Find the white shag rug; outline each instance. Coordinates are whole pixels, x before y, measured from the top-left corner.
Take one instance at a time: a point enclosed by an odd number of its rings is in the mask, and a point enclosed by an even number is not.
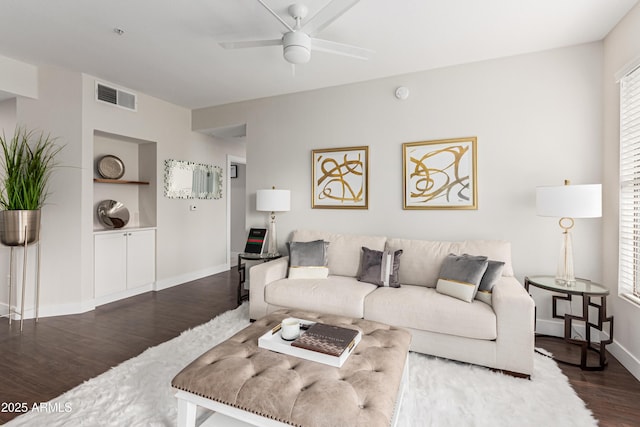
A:
[[[424,426],[509,426],[574,426],[578,427],[597,426],[597,422],[573,389],[554,361],[539,354],[535,354],[534,371],[531,380],[520,379],[491,371],[485,368],[435,358],[410,352],[409,363],[409,379],[400,411],[399,426],[405,427]],[[248,325],[248,303],[236,309],[226,312],[205,324],[184,332],[177,338],[146,350],[141,354],[84,383],[51,401],[39,412],[32,411],[9,422],[8,426],[175,426],[177,416],[177,403],[170,382],[177,373],[198,356]]]

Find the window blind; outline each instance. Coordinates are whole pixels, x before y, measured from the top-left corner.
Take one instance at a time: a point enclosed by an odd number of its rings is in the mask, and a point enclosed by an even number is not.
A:
[[[636,302],[640,302],[640,65],[627,73],[620,81],[620,179],[619,234],[620,238],[619,247],[619,294],[626,296]]]

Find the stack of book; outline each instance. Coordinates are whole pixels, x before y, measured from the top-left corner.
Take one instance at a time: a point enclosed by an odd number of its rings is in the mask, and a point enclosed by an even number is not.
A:
[[[280,324],[265,333],[258,341],[259,347],[336,367],[342,366],[360,341],[362,336],[361,332],[357,330],[326,324],[300,320],[302,330],[300,336],[293,341],[285,341],[280,334]]]
[[[267,229],[259,228],[251,228],[246,243],[244,252],[254,254],[262,254],[264,249],[267,233]]]
[[[290,345],[301,348],[338,357],[342,355],[345,351],[350,350],[355,346],[355,339],[358,334],[357,330],[350,329],[321,323],[316,323],[312,325],[295,340]]]

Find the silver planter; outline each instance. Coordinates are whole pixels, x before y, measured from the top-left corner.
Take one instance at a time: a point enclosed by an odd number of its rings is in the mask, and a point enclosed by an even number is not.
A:
[[[39,238],[41,210],[5,210],[0,212],[0,242],[7,246],[16,246],[25,245],[25,239],[27,243],[37,242]]]

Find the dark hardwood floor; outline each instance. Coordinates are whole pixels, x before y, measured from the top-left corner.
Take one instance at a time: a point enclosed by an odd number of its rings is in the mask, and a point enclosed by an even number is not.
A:
[[[24,330],[20,335],[17,321],[9,328],[7,318],[0,319],[0,402],[25,402],[30,406],[34,403],[45,402],[151,347],[176,337],[183,331],[203,323],[223,312],[236,307],[237,271],[232,270],[158,292],[152,292],[102,306],[91,312],[79,315],[42,318],[37,324],[32,320],[25,321]],[[602,426],[640,426],[640,383],[613,357],[609,355],[609,366],[603,372],[586,372],[571,366],[559,364],[578,394],[587,404]],[[535,345],[548,349],[558,356],[570,356],[574,349],[557,340],[538,338]],[[0,412],[0,423],[4,423],[19,414]]]
[[[236,269],[212,276],[161,291],[147,293],[99,307],[95,310],[84,314],[57,317],[41,318],[37,324],[32,320],[25,320],[23,334],[19,333],[19,322],[13,322],[10,330],[7,317],[0,320],[0,402],[26,403],[30,408],[34,403],[45,402],[122,362],[141,353],[148,348],[169,340],[177,336],[183,331],[201,324],[226,311],[237,307],[236,297],[238,278]],[[5,422],[20,414],[0,412],[0,424]]]

